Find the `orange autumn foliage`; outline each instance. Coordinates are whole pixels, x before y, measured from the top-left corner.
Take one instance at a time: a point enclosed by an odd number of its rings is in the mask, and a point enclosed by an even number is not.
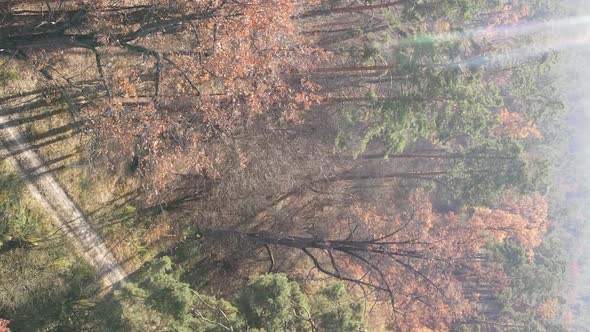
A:
[[[246,3],[217,1],[201,2],[183,0],[174,2],[177,11],[163,11],[162,21],[180,22],[169,33],[166,29],[153,32],[146,26],[125,24],[125,17],[98,13],[93,27],[101,31],[101,40],[110,47],[118,47],[126,54],[120,57],[110,57],[108,50],[102,53],[105,85],[108,89],[109,97],[94,102],[85,108],[86,129],[95,139],[98,152],[92,154],[106,156],[113,167],[136,158],[146,186],[150,186],[159,192],[165,191],[180,174],[200,174],[215,178],[219,165],[224,165],[231,156],[211,142],[213,137],[227,136],[255,125],[300,120],[304,111],[321,100],[315,92],[319,87],[301,74],[327,58],[327,54],[302,38],[295,20],[298,2],[291,0],[257,0]],[[168,1],[153,1],[150,5],[156,10],[168,7]],[[115,38],[130,36],[125,44]]]
[[[545,321],[548,321],[552,319],[557,315],[557,311],[559,306],[558,300],[555,298],[551,298],[553,299],[548,299],[539,305],[536,309],[536,313],[539,318]]]
[[[464,246],[461,237],[466,233],[458,231],[462,225],[449,220],[449,216],[434,213],[427,193],[422,190],[416,190],[411,195],[407,204],[413,208],[411,213],[401,213],[379,211],[373,206],[354,205],[351,211],[366,228],[368,235],[375,239],[386,238],[387,248],[396,254],[371,261],[379,266],[386,276],[387,284],[394,285],[395,301],[395,326],[404,331],[427,330],[448,331],[453,321],[468,317],[473,313],[472,305],[465,295],[464,284],[459,275],[485,272],[491,275],[490,268],[464,259],[478,254],[475,248]],[[356,278],[362,278],[373,283],[379,283],[381,276],[363,262],[358,260],[347,258],[341,267]],[[399,230],[395,235],[390,234],[395,230]]]
[[[367,250],[374,253],[362,259],[348,256],[339,257],[334,253],[334,259],[338,260],[340,269],[354,279],[383,287],[390,285],[395,298],[394,305],[395,327],[406,332],[427,329],[439,331],[450,331],[453,322],[469,319],[474,313],[474,309],[483,289],[487,292],[495,293],[510,284],[500,265],[486,259],[485,251],[489,243],[510,239],[530,250],[538,245],[547,227],[547,204],[540,194],[520,197],[506,193],[495,208],[476,208],[473,213],[436,213],[426,191],[419,189],[411,193],[407,205],[411,210],[404,213],[392,206],[379,208],[368,204],[356,204],[350,207],[351,214],[362,226],[362,231],[357,231],[359,243],[371,243]],[[545,314],[550,315],[549,306],[538,309]]]
[[[516,112],[510,112],[506,109],[502,109],[498,115],[499,125],[496,129],[497,134],[519,139],[530,137],[535,138],[541,138],[542,136],[540,131],[534,123],[524,115]]]
[[[498,207],[494,209],[488,208],[476,208],[474,213],[470,221],[474,228],[478,228],[484,230],[489,238],[495,241],[501,241],[505,239],[510,239],[521,245],[532,253],[532,250],[541,243],[541,237],[546,231],[549,223],[548,218],[548,205],[543,196],[538,193],[531,194],[533,195],[522,197],[516,197],[507,193],[501,200]]]

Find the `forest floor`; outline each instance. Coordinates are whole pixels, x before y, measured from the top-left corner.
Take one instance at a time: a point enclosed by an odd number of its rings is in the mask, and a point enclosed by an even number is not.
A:
[[[25,182],[32,196],[43,208],[48,215],[55,221],[59,228],[71,238],[74,245],[80,252],[83,258],[98,271],[101,284],[108,288],[124,279],[126,274],[119,264],[117,260],[102,240],[88,223],[84,215],[67,193],[54,178],[32,147],[15,127],[9,115],[0,115],[0,137],[5,148],[6,155],[11,161]]]
[[[62,76],[78,80],[92,81],[93,71],[79,73],[75,68],[87,68],[88,54],[75,54],[68,58],[68,66],[57,69],[59,74],[55,80],[48,80],[33,69],[21,66],[15,61],[9,61],[0,70],[9,79],[0,84],[0,115],[3,126],[0,130],[0,138],[9,150],[7,156],[13,156],[14,169],[31,182],[26,185],[33,193],[23,198],[25,206],[37,211],[47,211],[47,218],[56,219],[55,225],[67,233],[75,229],[74,236],[87,238],[84,244],[73,242],[80,250],[80,256],[98,271],[119,271],[99,277],[104,284],[110,284],[133,272],[160,252],[174,246],[179,238],[170,218],[144,216],[140,199],[141,189],[137,180],[130,175],[125,165],[116,169],[90,163],[87,151],[89,144],[88,136],[83,132],[81,119],[67,102],[87,101],[93,97],[86,95],[95,88],[94,83],[69,84]],[[88,258],[90,254],[97,258]]]

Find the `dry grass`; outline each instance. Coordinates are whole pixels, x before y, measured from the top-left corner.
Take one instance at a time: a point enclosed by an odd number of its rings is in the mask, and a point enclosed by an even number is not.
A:
[[[2,67],[2,71],[8,73],[10,81],[0,87],[0,110],[13,112],[12,119],[20,131],[24,133],[45,163],[50,172],[89,218],[97,232],[101,234],[115,255],[122,263],[126,270],[133,271],[158,252],[172,246],[176,239],[173,224],[168,218],[153,217],[149,220],[140,218],[136,212],[138,180],[127,173],[124,167],[116,171],[89,164],[86,153],[89,137],[81,131],[79,115],[76,110],[72,110],[63,94],[64,90],[76,101],[90,99],[85,85],[73,83],[96,80],[96,72],[92,55],[82,51],[63,56],[63,61],[55,61],[51,71],[54,80],[49,81],[33,69],[15,60],[10,60]],[[29,206],[36,206],[32,199],[24,194],[23,201]]]

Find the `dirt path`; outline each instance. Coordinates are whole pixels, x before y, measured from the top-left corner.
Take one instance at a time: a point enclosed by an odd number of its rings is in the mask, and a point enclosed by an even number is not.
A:
[[[109,288],[125,278],[125,272],[119,265],[116,259],[100,238],[92,229],[81,211],[64,190],[56,181],[42,162],[37,154],[26,140],[19,132],[17,128],[8,116],[0,115],[0,138],[5,147],[8,157],[19,172],[31,194],[42,206],[47,213],[54,219],[56,223],[71,239],[86,261],[95,268],[99,275],[100,281],[103,286]]]

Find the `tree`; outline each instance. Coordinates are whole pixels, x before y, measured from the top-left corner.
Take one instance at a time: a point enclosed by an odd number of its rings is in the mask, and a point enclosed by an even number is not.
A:
[[[347,208],[341,206],[335,220],[329,219],[328,208],[324,206],[317,210],[299,210],[289,217],[290,222],[298,222],[297,213],[301,213],[303,218],[322,221],[327,228],[324,233],[317,232],[312,236],[277,234],[266,232],[242,232],[235,230],[201,230],[205,239],[233,236],[262,245],[284,247],[299,251],[305,255],[319,272],[357,287],[372,289],[380,294],[377,298],[388,302],[395,318],[395,326],[404,329],[427,327],[433,329],[446,329],[454,322],[470,317],[476,303],[471,300],[472,281],[489,285],[486,291],[494,294],[503,287],[505,276],[499,265],[484,260],[487,244],[501,241],[508,238],[523,239],[522,245],[528,250],[539,244],[536,238],[524,241],[531,236],[544,233],[544,227],[537,227],[537,218],[544,218],[542,205],[535,211],[537,201],[525,199],[517,210],[512,211],[514,218],[519,218],[516,223],[510,218],[500,218],[497,223],[486,223],[479,212],[446,213],[442,214],[434,211],[427,194],[419,189],[412,194],[408,203],[409,209],[405,214],[387,207],[356,204]],[[525,224],[515,227],[521,221]]]
[[[311,296],[311,305],[313,309],[313,320],[317,326],[316,330],[330,332],[355,332],[367,330],[363,314],[364,310],[363,306],[352,299],[344,284],[336,282],[323,287]]]
[[[453,65],[462,46],[460,43],[452,41],[437,42],[433,40],[424,42],[410,42],[396,49],[394,56],[396,69],[392,75],[400,78],[399,82],[389,84],[387,80],[377,85],[363,97],[344,98],[338,101],[356,103],[351,107],[343,106],[346,111],[342,128],[348,131],[355,130],[360,126],[360,141],[356,150],[356,154],[364,152],[371,141],[382,140],[388,147],[388,154],[402,151],[407,144],[422,138],[444,143],[464,135],[478,140],[481,136],[488,136],[495,120],[492,116],[493,109],[500,107],[502,102],[497,89],[493,84],[484,81],[483,74],[475,69],[465,69]],[[351,136],[347,132],[340,137]]]
[[[504,108],[499,114],[499,118],[500,126],[496,130],[499,134],[521,139],[529,137],[540,138],[541,136],[539,129],[535,125],[532,120],[528,119],[519,113],[510,112]]]
[[[463,206],[476,205],[486,205],[496,199],[498,194],[507,190],[514,190],[524,194],[544,189],[544,179],[547,172],[547,163],[544,159],[538,160],[525,154],[523,145],[513,139],[502,137],[470,142],[464,146],[458,145],[448,149],[443,148],[435,149],[435,152],[413,152],[389,154],[389,152],[368,153],[360,155],[354,163],[349,159],[343,159],[348,162],[342,165],[340,172],[311,181],[281,196],[285,197],[302,192],[306,189],[343,182],[372,184],[377,182],[392,181],[427,184],[437,188],[439,200],[451,209],[457,209]],[[390,159],[392,165],[397,158],[418,162],[415,167],[407,171],[394,168],[385,160]],[[342,157],[335,157],[335,161],[342,161]]]
[[[169,257],[165,256],[149,263],[142,271],[134,283],[127,283],[119,290],[115,291],[113,301],[106,304],[108,315],[116,318],[114,322],[109,322],[108,329],[125,331],[129,330],[136,331],[142,330],[218,332],[230,330],[237,331],[321,331],[343,331],[358,332],[364,325],[361,306],[353,303],[348,292],[342,284],[332,284],[318,289],[314,296],[313,306],[309,302],[308,295],[302,292],[297,282],[289,280],[285,274],[268,274],[256,276],[238,290],[231,302],[194,291],[188,284],[179,280],[179,275]]]
[[[315,9],[300,15],[299,18],[309,18],[323,16],[349,14],[368,12],[393,9],[401,9],[405,19],[409,21],[413,19],[420,21],[430,19],[435,20],[440,18],[462,20],[467,20],[487,10],[494,9],[500,4],[495,1],[480,1],[470,2],[458,0],[451,0],[440,3],[431,3],[406,0],[401,0],[397,1],[388,1],[377,4],[351,5],[326,9]]]
[[[283,274],[269,274],[256,277],[249,282],[239,293],[236,299],[237,306],[251,328],[259,329],[262,331],[274,332],[283,331],[310,331],[312,327],[312,323],[310,315],[310,307],[307,298],[301,291],[298,284],[288,280],[287,276]]]
[[[125,283],[121,289],[115,292],[115,299],[121,303],[121,329],[129,330],[190,331],[190,327],[195,321],[191,313],[196,297],[192,292],[188,284],[180,282],[172,273],[172,263],[169,257],[164,257],[154,261],[147,267],[140,280],[136,283]]]
[[[533,254],[532,249],[540,245],[543,234],[547,231],[548,223],[548,207],[547,203],[539,193],[535,193],[527,197],[516,197],[513,195],[506,194],[501,198],[498,209],[482,208],[475,208],[471,221],[474,226],[486,231],[492,233],[494,237],[500,240],[509,239],[529,249],[529,255]]]
[[[167,219],[179,222],[185,249],[197,242],[230,237],[264,250],[273,269],[309,268],[304,288],[284,274],[249,275],[234,294],[224,288],[224,298],[203,293],[188,282],[201,268],[187,273],[171,262],[192,256],[195,250],[170,250],[176,257],[160,257],[146,265],[104,303],[90,303],[91,277],[82,264],[63,263],[63,252],[30,249],[43,243],[35,216],[20,204],[0,199],[0,278],[7,280],[0,313],[16,330],[122,330],[219,332],[224,331],[358,331],[366,328],[365,315],[378,305],[388,309],[389,329],[414,331],[485,329],[558,330],[562,299],[557,291],[562,266],[546,242],[551,210],[541,193],[548,173],[543,146],[560,127],[549,125],[561,116],[563,107],[552,85],[554,56],[506,59],[504,55],[527,47],[537,36],[521,38],[535,24],[513,25],[552,7],[552,3],[449,0],[441,2],[409,0],[357,3],[335,0],[320,4],[310,1],[140,0],[123,7],[112,2],[9,0],[0,4],[0,54],[39,74],[40,81],[54,86],[89,140],[83,155],[95,163],[105,163],[111,172],[136,174],[149,197],[139,197],[137,219],[143,218],[140,211],[166,211]],[[19,96],[1,96],[0,100],[24,104],[6,111],[10,114],[44,104],[44,93],[24,92],[38,99],[31,103]],[[76,66],[84,61],[84,86],[63,68]],[[0,70],[0,88],[18,76]],[[232,264],[249,264],[248,271],[262,271],[262,266],[235,259]],[[240,258],[261,253],[240,247]],[[275,264],[282,254],[295,264]],[[152,202],[171,195],[169,203]],[[15,266],[22,261],[31,262],[23,268]]]
[[[564,254],[562,249],[558,248],[554,233],[547,236],[545,242],[540,245],[531,257],[529,251],[513,241],[507,239],[492,246],[489,252],[489,258],[502,264],[508,279],[508,286],[500,292],[497,297],[490,298],[480,303],[476,317],[470,320],[468,324],[478,324],[482,326],[500,326],[508,330],[526,329],[531,331],[564,330],[564,322],[560,322],[560,314],[564,301],[562,295],[565,266]]]
[[[34,63],[44,77],[53,82],[59,82],[60,69],[50,63],[60,63],[64,53],[77,48],[94,59],[96,84],[91,98],[69,105],[73,113],[81,116],[85,126],[84,131],[92,137],[89,154],[95,158],[104,157],[112,168],[133,160],[141,174],[150,179],[145,182],[161,190],[174,181],[176,173],[198,173],[216,176],[216,161],[222,163],[223,155],[210,156],[201,146],[212,136],[240,130],[264,119],[290,121],[301,118],[301,112],[316,102],[315,85],[304,77],[292,78],[294,72],[303,72],[318,60],[325,58],[324,53],[300,37],[292,17],[299,8],[290,0],[269,3],[265,0],[247,4],[223,1],[208,1],[197,4],[192,1],[176,1],[172,6],[166,1],[154,1],[144,5],[121,7],[106,4],[76,3],[67,9],[47,8],[50,4],[43,4],[38,11],[22,10],[17,4],[7,4],[10,14],[2,18],[6,27],[17,27],[18,33],[1,34],[0,48],[9,53],[19,55],[23,61]],[[75,82],[66,82],[62,93],[66,95]]]

